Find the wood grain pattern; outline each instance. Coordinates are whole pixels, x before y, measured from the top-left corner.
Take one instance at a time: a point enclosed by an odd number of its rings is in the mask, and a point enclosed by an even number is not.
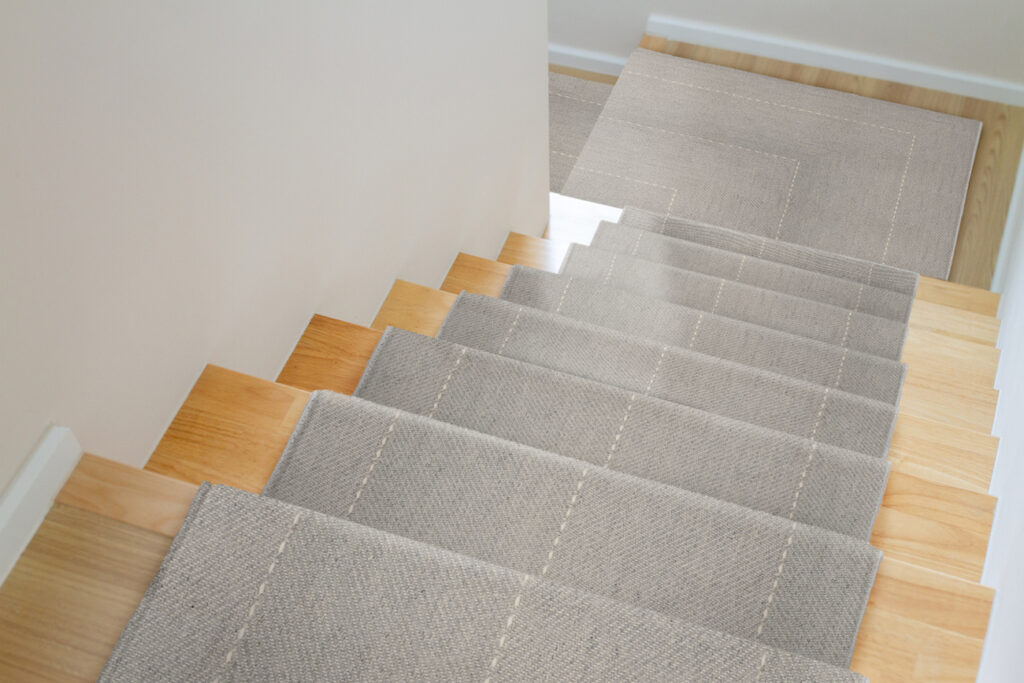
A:
[[[365,336],[363,327],[319,315],[314,315],[278,377],[277,382],[306,390],[329,389],[349,394],[354,390],[380,336]],[[340,346],[346,348],[346,354],[339,356],[333,351]]]
[[[949,280],[989,290],[1004,228],[1024,139],[1024,108],[870,78],[729,51],[683,43],[652,36],[643,36],[640,46],[650,50],[774,77],[982,121],[983,125],[967,194]]]
[[[57,503],[83,509],[123,523],[132,524],[147,530],[169,536],[175,535],[197,490],[197,485],[112,461],[85,453],[56,499]]]
[[[908,363],[908,375],[901,405],[902,412],[985,433],[990,431],[994,418],[998,393],[992,386],[999,353],[986,342],[998,335],[999,319],[962,309],[916,299],[913,305],[911,333],[906,343],[903,361]],[[517,264],[553,272],[557,271],[568,248],[568,243],[510,232],[497,261],[511,265]],[[964,330],[985,329],[985,343],[965,339]],[[979,291],[963,285],[945,283],[944,291]],[[470,271],[457,260],[460,270],[459,277],[470,277]],[[483,264],[466,261],[476,268],[484,268]],[[955,365],[955,370],[949,371],[949,365]]]
[[[83,509],[58,503],[54,505],[0,590],[0,681],[95,681],[121,633],[159,567],[170,544],[169,536],[143,529],[141,524],[126,524]],[[187,502],[180,502],[181,509],[170,511],[171,516],[184,517]],[[145,495],[144,488],[134,495]]]
[[[146,465],[147,470],[195,484],[205,481],[227,484],[252,492],[260,493],[305,406],[309,393],[286,385],[268,381],[209,365],[199,378]]]
[[[900,416],[893,440],[895,453],[913,452],[905,465],[893,467],[871,541],[891,557],[973,581],[980,580],[986,554],[996,500],[972,482],[990,476],[994,453],[986,459],[958,451],[941,450],[939,458],[932,458],[930,452],[907,444],[907,437],[927,427],[927,422],[912,416]],[[451,295],[415,285],[419,306],[436,308],[436,314],[404,315],[405,306],[390,306],[387,300],[394,294],[410,301],[408,284],[396,285],[382,306],[378,319],[384,324],[431,336],[437,331],[433,324],[423,326],[421,321],[443,318],[455,298]],[[458,276],[463,285],[472,288],[471,274],[465,272]],[[968,472],[967,486],[960,486],[960,474]],[[481,263],[473,272],[487,272]],[[945,457],[958,456],[947,463]],[[932,472],[938,472],[940,476],[932,478]],[[945,433],[956,428],[947,427]]]

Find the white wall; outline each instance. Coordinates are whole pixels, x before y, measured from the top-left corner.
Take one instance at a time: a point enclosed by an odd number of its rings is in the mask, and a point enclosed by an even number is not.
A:
[[[995,587],[996,592],[979,680],[994,683],[1019,679],[1024,666],[1024,557],[1024,460],[1024,166],[1018,172],[1014,203],[1005,235],[995,282],[1001,294],[1000,311],[1001,324],[998,345],[1001,351],[996,387],[1000,392],[993,431],[1000,441],[990,493],[999,498],[982,583]]]
[[[957,0],[859,0],[855,1],[789,0],[742,0],[727,2],[719,0],[549,0],[550,42],[625,57],[635,48],[643,34],[648,14],[655,13],[841,49],[1024,84],[1024,3],[1017,0],[978,0],[970,3]]]
[[[493,256],[509,228],[539,234],[547,220],[546,3],[455,0],[443,3],[309,0],[301,2],[258,0],[93,0],[8,0],[0,5],[0,490],[4,487],[48,423],[69,425],[86,450],[137,465],[144,462],[206,361],[272,379],[314,311],[367,324],[395,276],[437,286],[458,248]]]

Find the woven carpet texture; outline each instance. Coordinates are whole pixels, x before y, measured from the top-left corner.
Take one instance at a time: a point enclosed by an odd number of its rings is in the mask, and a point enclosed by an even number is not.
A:
[[[102,681],[454,680],[503,681],[559,680],[862,681],[849,667],[882,554],[869,543],[889,476],[888,456],[906,371],[901,356],[920,273],[944,277],[949,268],[980,123],[637,50],[614,87],[550,73],[551,189],[623,209],[619,223],[601,222],[588,245],[570,244],[558,274],[513,265],[497,298],[462,292],[433,338],[389,326],[381,335],[352,396],[314,390],[261,496],[204,483],[159,571],[104,668]]]
[[[735,252],[623,225],[601,222],[591,243],[592,247],[730,280],[748,285],[902,322],[908,321],[913,300],[911,295],[876,287]]]
[[[898,411],[893,405],[793,379],[696,352],[661,344],[541,311],[482,296],[464,294],[455,302],[440,331],[438,338],[652,396],[806,438],[813,436],[819,442],[875,456],[886,454]]]
[[[903,322],[878,317],[808,299],[757,288],[728,279],[709,276],[616,253],[575,244],[570,247],[561,270],[562,274],[595,281],[646,296],[653,296],[686,306],[874,355],[895,360],[900,359],[907,328]]]
[[[948,275],[981,126],[980,122],[636,49],[610,93],[562,189],[564,194],[616,207],[632,206],[889,265],[944,279]]]
[[[570,588],[558,582],[493,565],[338,518],[224,487],[204,485],[139,609],[131,619],[100,678],[104,682],[169,681],[460,680],[519,681],[554,680],[657,680],[864,681],[862,677],[823,663]]]
[[[504,300],[617,330],[665,344],[695,351],[896,405],[899,400],[906,369],[902,363],[792,334],[786,333],[608,286],[596,281],[514,266],[508,276],[500,296]]]
[[[354,394],[361,398],[647,479],[660,482],[794,520],[866,539],[880,504],[887,473],[886,460],[848,451],[809,439],[778,432],[615,387],[390,327],[384,334]]]
[[[681,218],[668,217],[633,207],[625,207],[620,215],[618,225],[646,230],[664,235],[767,260],[830,276],[848,280],[914,297],[920,277],[916,272],[841,255],[800,245],[775,240]]]

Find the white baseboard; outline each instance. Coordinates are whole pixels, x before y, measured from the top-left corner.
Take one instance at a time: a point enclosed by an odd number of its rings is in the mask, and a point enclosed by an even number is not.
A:
[[[841,49],[757,33],[701,22],[685,20],[658,14],[650,14],[645,32],[672,40],[755,55],[954,93],[989,100],[1024,106],[1024,84]]]
[[[46,432],[6,490],[0,498],[0,584],[4,581],[47,514],[55,498],[82,456],[82,450],[72,432],[64,427],[52,426]]]
[[[628,59],[607,53],[579,49],[564,45],[549,43],[549,63],[557,65],[575,68],[593,72],[616,76],[620,74]]]

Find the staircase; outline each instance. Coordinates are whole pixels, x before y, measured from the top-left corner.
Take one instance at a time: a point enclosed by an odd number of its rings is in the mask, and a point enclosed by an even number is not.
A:
[[[396,280],[370,328],[318,315],[312,318],[276,381],[267,381],[211,365],[205,369],[142,471],[86,454],[61,493],[49,515],[0,592],[0,678],[7,680],[95,680],[159,567],[201,483],[211,481],[258,494],[268,482],[314,390],[353,394],[386,327],[435,337],[461,292],[497,297],[514,265],[556,273],[571,243],[589,244],[593,229],[553,220],[544,239],[511,232],[498,255],[458,254],[439,289]],[[984,290],[923,276],[914,298],[902,358],[907,370],[888,456],[890,475],[869,542],[884,552],[858,633],[850,669],[877,681],[973,680],[981,655],[994,592],[979,584],[996,500],[987,494],[998,441],[990,433],[997,397],[993,385],[999,354],[996,348],[998,295]]]

